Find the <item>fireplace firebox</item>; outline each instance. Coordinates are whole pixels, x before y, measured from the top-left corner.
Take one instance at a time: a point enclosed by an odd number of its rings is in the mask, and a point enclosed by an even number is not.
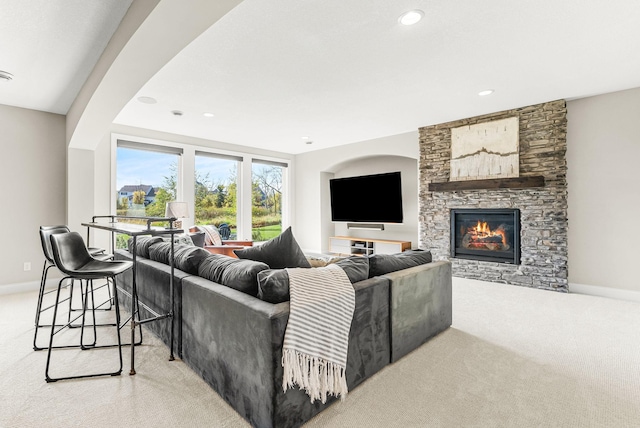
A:
[[[451,209],[451,257],[456,258],[514,264],[520,264],[520,211],[516,209]]]

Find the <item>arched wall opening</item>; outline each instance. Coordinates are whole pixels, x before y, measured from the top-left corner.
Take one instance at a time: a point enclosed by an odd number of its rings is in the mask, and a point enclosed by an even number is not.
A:
[[[328,251],[329,237],[334,236],[347,236],[361,238],[411,241],[413,249],[418,247],[418,176],[417,159],[403,156],[385,155],[378,156],[365,156],[335,163],[320,173],[321,193],[321,220],[322,252]],[[404,223],[398,224],[387,223],[384,230],[369,230],[347,229],[347,222],[332,222],[329,185],[329,179],[394,172],[401,171],[403,210]],[[385,196],[382,191],[379,196],[379,203],[385,203]]]

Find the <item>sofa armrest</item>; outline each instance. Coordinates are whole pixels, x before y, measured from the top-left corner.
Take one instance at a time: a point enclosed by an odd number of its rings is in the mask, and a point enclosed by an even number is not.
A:
[[[452,276],[451,263],[447,261],[438,261],[383,275],[390,281],[390,314],[391,362],[395,362],[434,336],[448,328],[452,322]]]
[[[256,426],[270,426],[274,416],[272,400],[264,398],[274,396],[274,391],[282,386],[276,384],[273,344],[281,340],[288,319],[289,303],[271,304],[236,290],[199,277],[190,277],[183,282],[183,360],[244,417]]]

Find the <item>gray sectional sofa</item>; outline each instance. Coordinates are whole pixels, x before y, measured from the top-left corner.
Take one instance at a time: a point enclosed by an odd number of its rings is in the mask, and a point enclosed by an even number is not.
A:
[[[294,388],[283,392],[282,383],[283,371],[281,363],[283,339],[289,314],[289,302],[271,303],[243,291],[198,276],[190,266],[191,273],[176,269],[174,275],[176,339],[173,350],[242,416],[255,427],[292,427],[301,425],[335,401],[332,397],[324,404],[318,401],[312,403],[303,391]],[[451,325],[452,315],[451,284],[451,266],[449,262],[438,261],[382,274],[354,283],[356,306],[350,332],[346,376],[350,390],[389,364],[396,361]],[[168,265],[146,258],[143,254],[137,257],[138,268],[137,286],[140,299],[156,310],[164,310],[169,306],[168,285],[170,270]],[[169,320],[165,320],[145,325],[169,345]],[[130,291],[132,277],[129,271],[117,283]],[[130,260],[132,256],[127,250],[117,250],[115,258]],[[129,299],[123,298],[122,304],[129,305]]]

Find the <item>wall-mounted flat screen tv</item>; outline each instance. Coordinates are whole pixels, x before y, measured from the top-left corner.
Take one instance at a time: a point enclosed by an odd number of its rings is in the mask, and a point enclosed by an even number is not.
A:
[[[330,179],[331,208],[332,221],[339,222],[403,223],[403,211],[401,177],[401,172],[388,173],[353,177]]]

